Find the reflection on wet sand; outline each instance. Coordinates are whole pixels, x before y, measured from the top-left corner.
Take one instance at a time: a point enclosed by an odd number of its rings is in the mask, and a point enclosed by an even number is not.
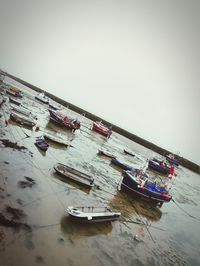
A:
[[[137,215],[147,218],[148,220],[155,221],[159,221],[162,215],[162,213],[160,209],[154,205],[148,202],[135,197],[131,197],[127,194],[121,191],[120,191],[113,197],[109,204],[111,207],[121,211],[122,215],[123,216],[129,218],[132,216],[139,216]]]
[[[62,134],[66,136],[67,136],[68,140],[72,141],[75,137],[75,135],[70,129],[66,128],[64,128],[51,121],[48,121],[45,127],[45,131],[46,130],[51,132],[52,131],[56,133],[60,133],[62,130]]]
[[[66,216],[63,216],[60,221],[61,227],[62,232],[67,235],[73,236],[73,238],[80,238],[85,236],[86,237],[97,235],[107,235],[111,233],[112,229],[112,223],[110,222],[104,222],[91,224],[87,225],[89,224],[80,223],[72,221],[69,216],[68,217],[66,213]]]

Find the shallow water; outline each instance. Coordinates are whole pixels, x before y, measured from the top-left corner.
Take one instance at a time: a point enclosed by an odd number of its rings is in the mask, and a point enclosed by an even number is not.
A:
[[[23,210],[26,215],[21,217],[18,221],[31,227],[31,229],[23,226],[16,228],[0,225],[0,265],[14,265],[18,266],[29,265],[107,265],[200,265],[199,247],[200,239],[199,230],[200,220],[200,201],[199,197],[200,187],[199,175],[181,167],[177,171],[177,176],[172,182],[171,193],[175,202],[166,203],[160,209],[153,207],[146,202],[133,198],[123,192],[116,190],[121,179],[121,171],[112,165],[109,158],[97,155],[99,148],[106,148],[121,160],[136,167],[142,167],[146,159],[157,154],[115,133],[108,139],[90,130],[91,121],[68,109],[64,109],[70,116],[79,118],[82,124],[81,129],[73,133],[50,122],[47,106],[34,100],[34,92],[28,89],[23,104],[37,114],[40,125],[40,131],[36,132],[9,121],[9,126],[5,126],[5,118],[9,118],[9,102],[7,101],[0,109],[2,116],[0,120],[0,138],[9,140],[27,148],[27,150],[18,150],[0,145],[0,211],[6,218],[12,218],[6,211],[6,206]],[[122,212],[122,219],[109,223],[87,225],[75,224],[70,220],[65,211],[66,207],[71,206],[108,206]],[[95,179],[95,187],[90,190],[68,181],[54,172],[53,165],[58,162],[66,164],[93,175]],[[49,141],[50,147],[46,152],[41,152],[34,144],[35,137],[41,135],[44,130],[52,131],[71,141],[72,147],[65,147]],[[34,180],[34,184],[23,188],[20,184],[21,181],[27,181],[27,177]],[[124,147],[136,153],[137,157],[131,157],[123,152]]]

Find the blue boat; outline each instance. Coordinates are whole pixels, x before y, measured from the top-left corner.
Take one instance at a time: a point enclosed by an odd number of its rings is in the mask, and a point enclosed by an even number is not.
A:
[[[144,199],[146,199],[152,202],[161,207],[164,202],[169,202],[172,198],[172,197],[165,188],[166,187],[159,186],[154,182],[152,182],[149,178],[144,176],[145,175],[137,175],[137,171],[133,170],[135,171],[124,171],[122,175],[123,175],[123,178],[121,184],[121,189],[138,196]]]
[[[160,173],[165,174],[166,174],[166,175],[170,173],[170,167],[163,163],[164,162],[159,162],[158,160],[152,159],[153,160],[149,160],[148,164],[148,168],[152,169]]]
[[[173,156],[175,155],[170,154],[168,155],[166,155],[166,160],[172,165],[179,166],[180,162]]]
[[[37,137],[35,143],[34,144],[39,148],[44,151],[45,151],[49,148],[49,144],[41,137]]]
[[[130,170],[130,171],[134,168],[129,165],[121,162],[117,159],[115,158],[114,157],[111,161],[111,163],[120,167],[121,169],[126,170]]]

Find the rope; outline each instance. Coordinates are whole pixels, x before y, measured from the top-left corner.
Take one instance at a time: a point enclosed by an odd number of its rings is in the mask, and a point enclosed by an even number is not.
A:
[[[179,209],[181,210],[190,217],[196,220],[200,221],[200,218],[198,218],[192,215],[186,211],[181,207],[180,206],[172,197],[172,200]]]

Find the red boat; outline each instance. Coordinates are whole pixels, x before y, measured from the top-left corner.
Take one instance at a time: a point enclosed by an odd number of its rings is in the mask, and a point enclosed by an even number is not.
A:
[[[110,137],[112,133],[112,130],[107,127],[104,125],[103,125],[101,121],[95,121],[97,122],[93,122],[92,126],[92,130],[93,130],[107,137]]]
[[[63,113],[58,111],[56,111],[49,109],[50,117],[51,120],[61,125],[62,126],[66,127],[75,131],[75,130],[80,128],[80,122],[76,119],[72,119],[68,117]]]

